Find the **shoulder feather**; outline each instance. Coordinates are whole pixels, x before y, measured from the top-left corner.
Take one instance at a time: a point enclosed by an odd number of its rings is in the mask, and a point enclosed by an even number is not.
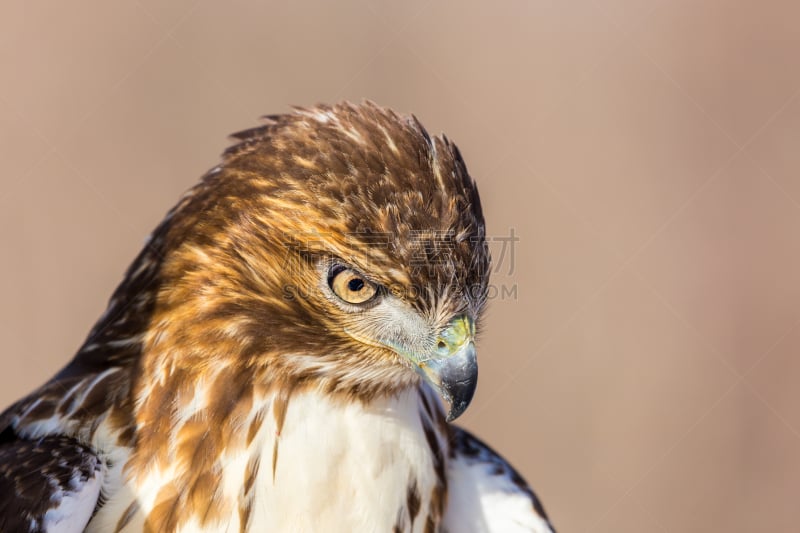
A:
[[[448,471],[448,506],[445,514],[444,529],[450,532],[499,533],[529,532],[538,533],[555,533],[541,503],[525,481],[512,466],[488,446],[466,431],[453,426],[451,456]]]
[[[0,444],[0,531],[39,533],[79,533],[84,529],[99,503],[102,480],[101,461],[93,450],[68,437],[60,436],[48,436],[36,440],[8,439]],[[2,436],[9,437],[8,430]]]

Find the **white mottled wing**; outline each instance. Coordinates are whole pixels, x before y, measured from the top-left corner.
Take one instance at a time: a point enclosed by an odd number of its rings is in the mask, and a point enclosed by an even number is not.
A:
[[[68,437],[50,436],[34,440],[24,440],[14,436],[9,439],[0,439],[0,531],[10,531],[22,533],[79,533],[84,530],[98,504],[102,479],[101,461],[91,449]]]
[[[448,504],[444,519],[444,530],[449,533],[555,533],[539,500],[518,473],[492,449],[463,429],[453,428],[453,451],[448,470]]]

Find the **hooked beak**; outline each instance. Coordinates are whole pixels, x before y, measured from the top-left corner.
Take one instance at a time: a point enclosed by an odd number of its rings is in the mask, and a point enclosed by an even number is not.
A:
[[[455,318],[439,333],[434,351],[418,360],[412,360],[418,373],[435,389],[443,400],[448,404],[447,421],[453,421],[465,411],[471,401],[476,389],[478,373],[476,351],[474,343],[474,321],[466,316],[462,315]]]
[[[448,404],[447,421],[451,422],[463,413],[470,403],[476,390],[478,373],[476,351],[474,343],[475,326],[473,320],[465,315],[460,315],[451,320],[447,326],[436,337],[433,348],[427,351],[419,352],[409,350],[399,343],[387,340],[374,341],[345,328],[345,332],[356,340],[367,344],[381,346],[390,349],[411,363],[418,374],[434,388],[444,402]]]

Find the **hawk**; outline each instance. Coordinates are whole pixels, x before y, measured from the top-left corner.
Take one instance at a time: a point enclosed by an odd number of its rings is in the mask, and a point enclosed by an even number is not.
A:
[[[431,137],[417,120],[367,102],[297,109],[287,114],[265,117],[263,125],[238,133],[219,164],[181,198],[151,235],[75,357],[47,383],[0,414],[0,530],[26,532],[191,532],[196,531],[385,532],[552,532],[545,511],[527,484],[505,460],[471,434],[449,423],[466,409],[475,391],[477,375],[475,336],[487,295],[490,261],[479,195],[456,146],[444,136]]]

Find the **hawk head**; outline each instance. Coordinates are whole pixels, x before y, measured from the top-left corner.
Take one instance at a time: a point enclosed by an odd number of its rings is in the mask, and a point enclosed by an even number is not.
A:
[[[134,292],[150,295],[137,305],[149,307],[141,348],[139,383],[167,385],[175,379],[201,375],[206,382],[221,374],[229,377],[219,397],[232,394],[239,385],[319,388],[327,393],[362,399],[396,393],[425,379],[449,405],[449,420],[463,413],[476,389],[477,369],[474,336],[486,295],[490,262],[479,195],[456,146],[445,137],[431,137],[414,117],[401,116],[370,103],[298,109],[290,114],[266,117],[266,125],[233,135],[239,142],[227,150],[222,161],[170,211],[114,298],[135,300]],[[155,393],[151,386],[139,391],[140,397]]]

